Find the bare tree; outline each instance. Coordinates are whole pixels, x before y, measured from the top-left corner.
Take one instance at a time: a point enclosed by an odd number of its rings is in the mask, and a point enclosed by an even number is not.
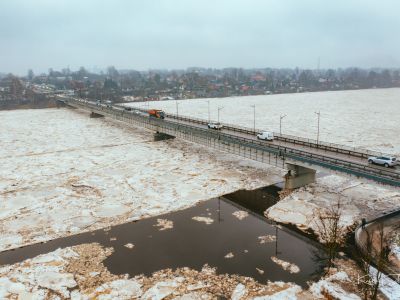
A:
[[[338,198],[336,204],[326,209],[318,209],[315,214],[316,219],[317,233],[319,236],[322,243],[326,246],[328,257],[328,270],[333,266],[333,262],[337,255],[340,246],[344,243],[345,235],[344,227],[340,223],[341,217],[342,215],[341,200],[342,199]]]

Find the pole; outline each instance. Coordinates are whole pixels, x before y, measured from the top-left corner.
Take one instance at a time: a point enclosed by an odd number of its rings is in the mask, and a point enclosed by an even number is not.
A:
[[[218,107],[218,124],[219,122],[220,110],[224,109],[222,108],[224,107]]]
[[[177,119],[179,116],[178,107],[179,105],[177,99],[176,102],[176,113]]]
[[[210,124],[210,100],[207,100],[208,106],[208,121]]]
[[[253,131],[255,135],[256,132],[256,128],[255,130],[256,124],[256,118],[255,114],[256,112],[256,108],[255,104],[250,106],[253,107]]]
[[[319,144],[319,140],[320,126],[320,110],[319,112],[315,112],[315,115],[316,113],[318,117],[317,118],[317,145]]]
[[[287,116],[285,115],[280,115],[280,136],[282,136],[282,119]]]

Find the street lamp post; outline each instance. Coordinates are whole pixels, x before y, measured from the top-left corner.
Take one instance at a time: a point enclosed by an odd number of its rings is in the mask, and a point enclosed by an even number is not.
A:
[[[220,110],[224,109],[222,108],[224,107],[218,107],[218,124],[219,122],[220,116],[219,118],[220,114]]]
[[[210,100],[207,100],[208,106],[208,121],[210,124]]]
[[[280,132],[280,136],[282,136],[282,119],[286,117],[288,115],[284,114],[286,115],[280,115],[280,126],[279,127],[280,131],[278,132]]]
[[[256,128],[255,130],[256,126],[256,114],[255,116],[256,112],[256,105],[254,104],[250,106],[253,107],[253,129],[255,135],[256,132]]]
[[[179,104],[177,100],[176,103],[176,113],[177,119],[179,117],[179,113],[178,109],[180,102]]]
[[[317,145],[319,144],[319,140],[320,126],[320,111],[314,113],[318,116],[317,119]]]

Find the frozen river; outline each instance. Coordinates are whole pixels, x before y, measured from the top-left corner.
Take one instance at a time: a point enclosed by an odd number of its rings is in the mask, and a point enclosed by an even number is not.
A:
[[[256,108],[256,128],[279,132],[280,116],[286,115],[282,122],[282,133],[315,139],[317,135],[317,116],[315,112],[321,112],[320,125],[320,140],[328,142],[363,148],[392,154],[400,155],[400,88],[378,89],[346,91],[337,91],[291,94],[285,94],[205,99],[178,100],[178,114],[183,115],[208,119],[208,100],[209,102],[211,119],[217,120],[218,107],[223,107],[220,111],[220,122],[235,124],[252,128],[254,120],[253,104]],[[148,106],[152,108],[160,108],[170,113],[176,113],[176,101],[151,102]],[[147,107],[147,105],[134,103],[133,106]]]
[[[28,244],[45,241],[82,232],[141,219],[193,206],[198,202],[242,189],[255,189],[281,180],[283,171],[254,163],[226,153],[212,152],[202,147],[178,140],[155,142],[151,132],[106,119],[90,119],[87,113],[66,109],[0,111],[0,139],[2,143],[0,150],[0,251]]]

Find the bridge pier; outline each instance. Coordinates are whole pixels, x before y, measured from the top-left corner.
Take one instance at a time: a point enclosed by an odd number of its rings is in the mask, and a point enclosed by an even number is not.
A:
[[[90,117],[91,118],[101,118],[105,116],[97,113],[91,112]]]
[[[290,163],[286,163],[287,169],[288,169],[288,173],[284,176],[285,178],[285,189],[293,189],[304,186],[311,183],[315,182],[316,174],[316,170],[297,165]]]

